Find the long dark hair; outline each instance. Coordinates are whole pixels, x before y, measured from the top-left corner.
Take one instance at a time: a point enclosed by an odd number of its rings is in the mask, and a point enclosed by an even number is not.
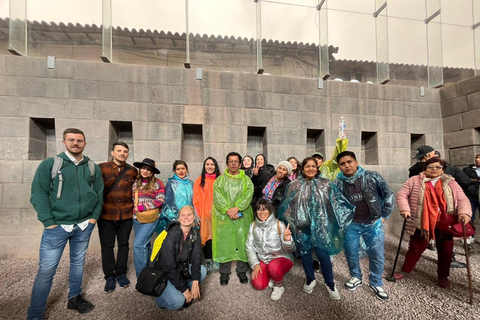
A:
[[[297,176],[301,169],[301,164],[297,158],[293,157],[291,157],[287,158],[287,161],[290,162],[290,160],[294,159],[297,165],[297,168],[294,170],[293,171],[296,175]]]
[[[205,167],[207,160],[212,160],[215,166],[215,173],[217,177],[220,175],[220,170],[217,162],[215,158],[211,157],[207,157],[204,161],[202,169],[200,186],[203,190],[205,183],[205,179],[206,171]]]
[[[182,160],[175,160],[174,164],[173,162],[173,167],[172,171],[174,172],[176,171],[176,167],[181,164],[184,165],[188,172],[188,166],[186,162]]]
[[[247,156],[244,156],[242,160],[241,169],[245,170],[248,169],[252,169],[254,166],[254,159],[249,155],[245,155]],[[246,158],[250,158],[251,160],[251,166],[249,168],[245,168],[243,162],[243,160]]]

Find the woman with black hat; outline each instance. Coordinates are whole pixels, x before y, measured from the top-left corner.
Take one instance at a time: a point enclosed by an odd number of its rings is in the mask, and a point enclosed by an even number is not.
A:
[[[133,225],[135,237],[133,249],[134,257],[134,264],[137,277],[147,265],[151,254],[151,247],[150,240],[158,224],[161,209],[164,203],[165,189],[163,184],[160,180],[155,178],[155,174],[160,174],[160,171],[156,168],[155,161],[146,157],[142,162],[134,162],[134,166],[138,168],[138,174],[136,180],[133,185],[134,204]]]

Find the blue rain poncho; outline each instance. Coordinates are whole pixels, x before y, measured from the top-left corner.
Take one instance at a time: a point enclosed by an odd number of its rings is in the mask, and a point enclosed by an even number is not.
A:
[[[327,179],[317,177],[311,180],[306,179],[301,174],[297,179],[289,184],[286,191],[278,212],[278,219],[289,225],[293,235],[297,248],[302,256],[315,247],[325,250],[331,255],[338,254],[343,248],[343,233],[342,231],[345,227],[341,218],[345,216],[353,215],[354,208],[338,190],[336,186]]]
[[[341,171],[337,176],[337,178],[334,182],[340,192],[343,194],[344,190],[344,183],[354,184],[359,179],[361,179],[361,187],[364,198],[371,212],[373,223],[376,223],[376,234],[375,239],[380,239],[379,233],[383,232],[383,223],[378,223],[379,218],[387,219],[393,210],[394,206],[394,195],[387,183],[380,175],[380,174],[374,171],[364,170],[362,167],[358,166],[358,172],[352,177],[347,177]],[[345,226],[344,231],[347,229],[353,219],[354,214],[342,216],[341,218],[342,224]],[[376,245],[376,241],[371,248],[367,248],[364,243],[361,244],[362,248],[366,250],[374,248]]]
[[[212,221],[212,240],[213,261],[223,263],[236,260],[240,261],[247,262],[246,241],[250,225],[253,220],[253,212],[250,204],[251,204],[254,188],[253,184],[250,179],[245,174],[243,170],[239,170],[238,175],[233,175],[229,174],[227,169],[224,174],[215,179],[214,186]],[[243,213],[243,217],[235,220],[230,219],[226,212],[229,208],[237,207],[239,211]]]
[[[172,221],[177,219],[179,211],[183,206],[188,205],[193,206],[193,182],[186,177],[182,179],[175,174],[172,178],[169,178],[166,185],[165,198],[165,204],[163,208],[161,216],[161,220],[158,227],[156,231],[160,233],[167,228],[165,227]]]

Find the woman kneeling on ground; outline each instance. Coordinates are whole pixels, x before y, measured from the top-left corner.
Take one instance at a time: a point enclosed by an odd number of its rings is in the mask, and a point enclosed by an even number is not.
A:
[[[293,258],[291,253],[295,251],[295,245],[288,225],[285,229],[284,223],[276,219],[273,213],[273,206],[268,200],[260,199],[256,204],[256,216],[255,220],[250,227],[246,243],[248,261],[252,269],[252,284],[255,289],[259,290],[263,290],[268,286],[273,289],[271,296],[271,300],[279,300],[282,296],[285,290],[283,284],[284,275],[293,267]]]
[[[158,263],[165,272],[168,280],[166,288],[160,296],[155,299],[159,307],[173,310],[177,310],[185,306],[189,306],[191,302],[200,299],[200,293],[199,282],[203,280],[206,276],[206,268],[201,265],[201,240],[197,230],[193,229],[195,218],[194,208],[188,205],[181,208],[177,220],[170,223],[167,227],[167,234],[161,248],[161,257]]]
[[[447,164],[442,158],[434,157],[424,163],[423,172],[408,179],[397,193],[397,205],[403,218],[408,219],[406,223],[406,233],[410,235],[409,247],[401,272],[394,274],[396,280],[407,278],[429,243],[431,239],[435,240],[438,256],[438,283],[440,287],[450,289],[450,283],[448,279],[454,244],[452,235],[440,231],[437,227],[439,215],[443,213],[458,215],[458,219],[465,224],[470,221],[471,213],[470,203],[461,188],[452,176],[443,173]]]

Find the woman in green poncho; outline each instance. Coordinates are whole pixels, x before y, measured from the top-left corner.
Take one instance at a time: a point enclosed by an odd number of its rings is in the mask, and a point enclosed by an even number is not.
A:
[[[253,213],[250,205],[253,195],[254,187],[251,181],[240,168],[242,158],[237,152],[232,152],[227,155],[226,160],[227,168],[224,175],[222,175],[215,180],[214,187],[212,219],[212,240],[213,260],[220,263],[220,285],[227,285],[229,280],[230,270],[232,261],[237,261],[236,271],[240,282],[244,284],[248,283],[248,279],[246,273],[248,269],[247,256],[245,244],[251,222],[253,221]]]

